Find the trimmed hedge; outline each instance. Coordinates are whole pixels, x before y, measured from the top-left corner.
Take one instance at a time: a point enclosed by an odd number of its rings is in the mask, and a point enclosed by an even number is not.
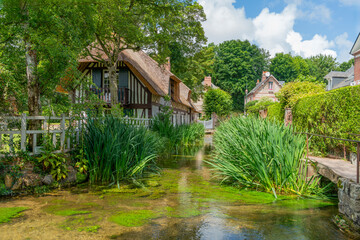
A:
[[[346,87],[301,99],[296,103],[292,110],[293,118],[293,123],[298,131],[302,131],[336,137],[351,139],[356,139],[356,137],[348,133],[356,134],[360,134],[360,86],[356,86],[354,87]],[[313,137],[311,140],[311,145],[313,152],[331,153],[342,151],[343,146],[343,142],[332,140],[325,140],[322,138]],[[348,150],[355,150],[355,145],[347,142],[346,146]]]
[[[269,120],[274,120],[279,123],[283,123],[284,121],[284,110],[279,102],[276,103],[271,105],[267,107],[268,112],[267,117]]]

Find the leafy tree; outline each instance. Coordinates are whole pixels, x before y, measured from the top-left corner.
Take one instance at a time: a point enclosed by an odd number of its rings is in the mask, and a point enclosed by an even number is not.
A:
[[[196,2],[192,0],[185,1],[177,0],[166,0],[162,1],[152,0],[95,0],[94,9],[95,16],[92,19],[95,27],[93,33],[95,40],[87,49],[87,54],[97,61],[103,63],[109,72],[111,99],[112,104],[116,106],[118,99],[118,89],[116,73],[116,68],[119,60],[118,56],[120,52],[126,49],[131,49],[135,50],[143,49],[147,49],[150,54],[155,54],[161,62],[170,55],[169,44],[174,41],[187,46],[186,52],[200,47],[205,41],[204,32],[200,22],[205,20],[205,15],[201,6]]]
[[[205,93],[204,100],[204,109],[207,116],[211,116],[212,113],[216,113],[219,116],[225,116],[229,114],[232,109],[232,104],[233,106],[231,95],[228,93],[220,89],[210,89]]]
[[[295,56],[294,58],[291,54],[277,53],[273,59],[271,60],[270,69],[271,74],[275,76],[279,81],[291,82],[298,78],[300,75],[307,76],[310,74],[310,70],[307,61],[300,56]]]
[[[295,80],[298,74],[297,69],[294,63],[293,56],[292,58],[291,54],[277,53],[273,59],[271,61],[270,68],[270,72],[277,80],[282,81],[289,82]]]
[[[325,80],[324,78],[326,74],[327,74],[331,71],[336,69],[337,67],[337,63],[335,58],[329,55],[325,55],[319,54],[321,55],[314,56],[307,59],[306,60],[309,66],[310,74],[311,76],[315,76],[318,82],[324,82]]]
[[[297,81],[293,82],[290,82],[285,84],[280,91],[275,94],[278,99],[279,99],[282,109],[286,108],[290,108],[294,106],[298,100],[304,97],[305,97],[325,92],[325,86],[324,84],[306,81]]]
[[[172,72],[180,78],[192,91],[192,99],[196,101],[202,94],[203,90],[203,85],[201,84],[205,76],[213,75],[213,67],[215,59],[214,46],[215,45],[211,44],[209,46],[201,48],[199,51],[186,57],[186,53],[178,43],[173,43],[171,46],[171,66]]]
[[[244,106],[244,96],[246,88],[251,89],[255,86],[256,80],[261,78],[262,72],[268,68],[268,63],[269,53],[252,44],[248,41],[234,40],[226,41],[215,47],[215,57],[214,70],[215,84],[224,90],[230,93],[233,99],[233,110],[243,110]]]
[[[354,58],[350,59],[349,61],[341,63],[335,70],[337,71],[341,71],[344,72],[348,70],[350,68],[351,68],[352,65],[354,65]]]
[[[76,59],[81,51],[87,44],[84,44],[88,38],[88,5],[82,1],[68,0],[61,1],[53,0],[2,0],[0,8],[0,42],[3,51],[0,56],[0,60],[6,70],[11,71],[11,76],[4,81],[14,81],[17,83],[11,86],[24,86],[21,88],[17,88],[16,96],[22,96],[27,95],[27,101],[28,113],[33,116],[42,114],[42,97],[52,98],[55,87],[59,84],[59,80],[66,74],[65,70],[72,66],[77,65]],[[38,129],[41,125],[41,121],[35,120],[29,121],[29,129]],[[32,146],[32,135],[30,135],[29,142]],[[11,69],[14,64],[16,69]],[[11,55],[16,56],[8,58]],[[14,90],[16,88],[8,88]]]

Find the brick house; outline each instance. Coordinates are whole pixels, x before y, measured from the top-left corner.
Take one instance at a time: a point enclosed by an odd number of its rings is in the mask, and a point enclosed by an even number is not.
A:
[[[359,34],[350,52],[350,54],[354,56],[354,81],[355,85],[356,85],[360,84],[360,34]]]
[[[279,81],[272,75],[268,72],[263,71],[261,82],[258,79],[256,85],[248,94],[246,89],[245,104],[251,101],[258,100],[259,100],[264,97],[267,97],[271,99],[275,102],[277,101],[275,94],[276,93],[281,89],[285,82],[283,81]]]
[[[195,107],[198,114],[197,118],[201,118],[204,114],[205,115],[203,104],[204,104],[204,100],[202,96],[197,100],[197,101],[192,104],[195,106]],[[206,76],[203,81],[202,84],[204,87],[204,93],[209,89],[217,89],[218,87],[213,84],[211,76]]]

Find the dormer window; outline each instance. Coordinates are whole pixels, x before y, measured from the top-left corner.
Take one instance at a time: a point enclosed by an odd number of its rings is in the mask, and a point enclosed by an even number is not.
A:
[[[267,89],[272,90],[273,88],[273,82],[269,82],[269,88]]]

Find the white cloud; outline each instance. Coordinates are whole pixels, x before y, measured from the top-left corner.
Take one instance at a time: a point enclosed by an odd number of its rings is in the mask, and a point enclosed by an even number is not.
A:
[[[292,50],[295,54],[300,55],[307,58],[315,55],[322,54],[330,55],[334,57],[338,57],[335,51],[330,49],[330,48],[334,47],[334,42],[330,41],[327,40],[325,36],[321,36],[317,34],[310,40],[303,40],[301,35],[296,32],[292,31],[287,34],[286,42],[290,45]]]
[[[354,6],[352,5],[359,6],[360,6],[360,1],[358,0],[340,0],[340,3],[344,3],[342,4],[347,5]]]
[[[336,57],[336,52],[332,49],[335,42],[327,40],[326,36],[314,35],[312,39],[308,40],[304,40],[300,33],[294,31],[295,20],[299,17],[305,17],[300,15],[301,11],[300,12],[297,5],[302,4],[303,0],[287,0],[288,4],[281,13],[270,12],[269,8],[264,8],[258,16],[252,19],[246,17],[245,8],[235,8],[233,4],[236,0],[199,0],[199,3],[202,5],[207,16],[207,20],[203,25],[206,34],[210,42],[220,43],[226,40],[238,39],[245,40],[249,40],[268,50],[272,56],[279,52],[291,52],[307,57],[319,54],[328,54]],[[318,9],[320,9],[322,18],[330,20],[331,16],[330,10],[319,5]],[[318,17],[311,13],[307,12],[308,18]]]
[[[339,55],[338,56],[338,61],[341,62],[347,61],[351,59],[352,57],[349,52],[353,45],[353,42],[349,40],[348,39],[348,33],[344,32],[346,33],[344,33],[340,35],[335,38],[335,42],[338,50]]]
[[[331,12],[329,8],[328,8],[324,5],[314,5],[310,7],[311,10],[306,12],[305,15],[305,17],[307,17],[311,20],[315,20],[320,21],[324,23],[327,23],[331,21]]]

